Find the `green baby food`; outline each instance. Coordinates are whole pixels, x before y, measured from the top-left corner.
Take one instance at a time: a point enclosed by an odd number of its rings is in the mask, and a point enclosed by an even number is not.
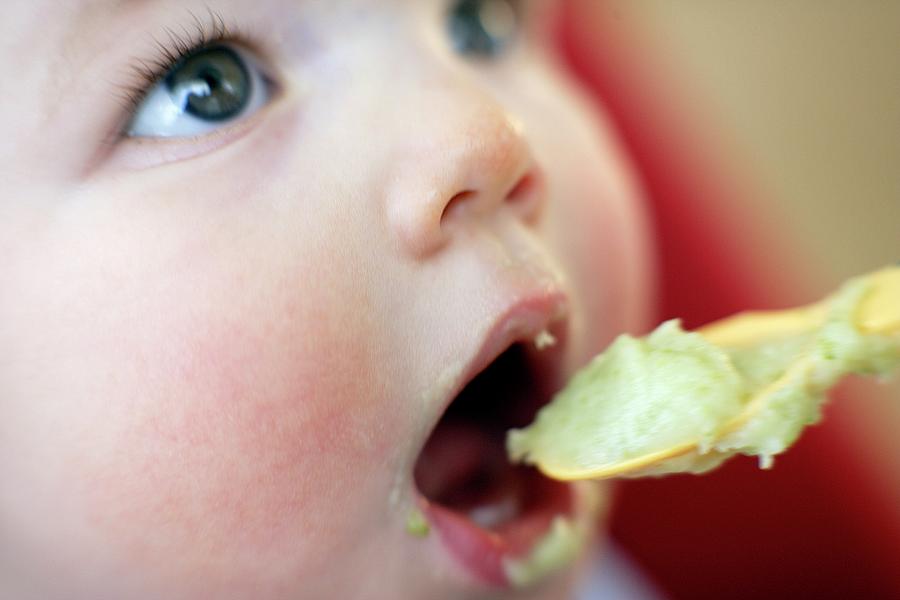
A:
[[[419,509],[412,509],[407,517],[406,524],[406,532],[415,537],[424,538],[428,536],[430,532],[430,527],[428,521]]]
[[[804,311],[770,317],[752,317],[778,326],[772,331],[747,336],[755,330],[753,321],[741,321],[742,336],[717,338],[683,330],[678,321],[667,321],[643,339],[623,335],[581,371],[543,408],[529,427],[507,433],[507,450],[512,461],[533,464],[549,476],[563,480],[707,471],[735,454],[758,455],[762,468],[771,465],[772,457],[789,448],[805,426],[817,422],[827,390],[847,373],[884,374],[900,364],[900,331],[873,331],[859,325],[864,321],[876,322],[881,315],[860,315],[861,304],[872,296],[873,289],[888,280],[893,294],[900,279],[900,270],[894,269],[851,280],[829,299]],[[811,326],[803,325],[815,316]]]

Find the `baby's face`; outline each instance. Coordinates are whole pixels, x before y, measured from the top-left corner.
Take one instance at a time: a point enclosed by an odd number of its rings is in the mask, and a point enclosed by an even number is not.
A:
[[[524,559],[558,514],[583,525],[591,516],[587,494],[510,467],[503,457],[503,431],[528,420],[539,402],[622,329],[640,327],[648,294],[646,232],[628,169],[608,130],[561,75],[545,47],[552,2],[425,0],[81,0],[65,3],[23,0],[0,7],[0,68],[8,75],[0,101],[0,257],[0,596],[22,598],[403,598],[560,597],[571,576],[548,575],[524,591],[512,589],[508,565]],[[539,351],[531,341],[546,329],[557,344]]]

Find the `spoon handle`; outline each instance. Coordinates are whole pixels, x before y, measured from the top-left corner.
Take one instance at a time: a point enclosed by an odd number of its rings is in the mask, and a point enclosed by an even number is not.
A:
[[[756,345],[772,339],[791,336],[815,329],[820,326],[827,313],[828,299],[808,305],[785,310],[751,311],[743,312],[706,325],[696,330],[708,340],[721,347],[737,348]],[[860,305],[855,317],[858,326],[865,334],[900,335],[900,266],[891,266],[872,273],[868,276],[870,289]]]
[[[900,333],[900,267],[895,266],[883,269],[872,274],[871,279],[872,289],[862,301],[855,318],[858,325],[865,333],[880,334],[895,334]]]

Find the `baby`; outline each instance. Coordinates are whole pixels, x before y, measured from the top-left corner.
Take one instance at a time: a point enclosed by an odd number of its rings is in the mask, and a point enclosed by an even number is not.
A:
[[[558,485],[506,462],[502,445],[504,431],[529,421],[537,405],[621,331],[643,328],[650,294],[650,240],[634,181],[609,126],[566,77],[551,49],[556,3],[549,0],[13,0],[0,6],[0,64],[6,76],[1,97],[0,182],[0,597],[18,599],[316,599],[565,598],[578,579],[577,558],[542,570],[534,552],[550,545],[556,525],[592,523],[603,504],[603,489]],[[516,567],[536,565],[535,576],[514,576]]]

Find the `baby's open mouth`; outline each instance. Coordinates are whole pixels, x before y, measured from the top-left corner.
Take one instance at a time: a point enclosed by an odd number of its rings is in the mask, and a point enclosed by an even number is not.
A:
[[[532,345],[521,342],[512,345],[469,382],[452,402],[430,436],[417,460],[414,475],[429,520],[458,559],[486,583],[504,586],[508,584],[503,560],[525,556],[549,530],[555,516],[571,514],[573,501],[569,486],[546,478],[534,468],[510,464],[505,447],[506,431],[530,423],[538,409],[549,401],[552,390],[547,371],[552,369],[545,357],[554,350],[537,351]]]

